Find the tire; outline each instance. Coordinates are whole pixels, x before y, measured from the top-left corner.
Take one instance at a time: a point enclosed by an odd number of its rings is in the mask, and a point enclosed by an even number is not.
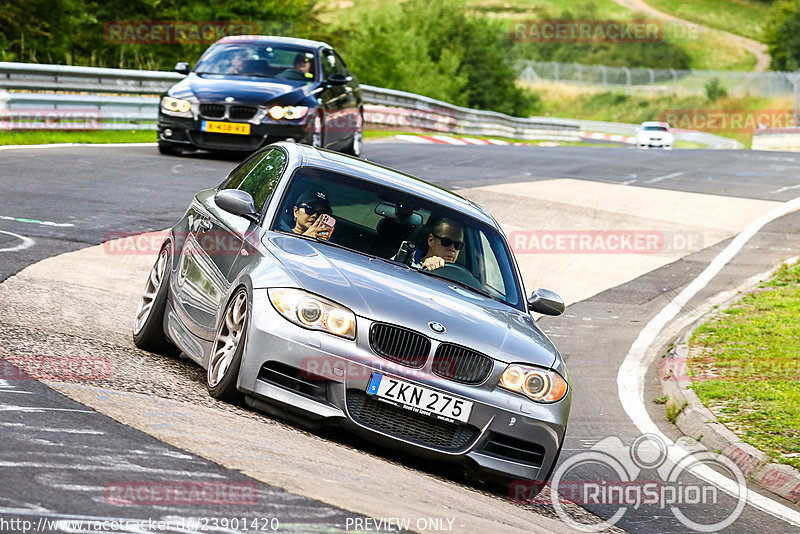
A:
[[[363,116],[359,114],[359,125],[355,132],[353,133],[353,137],[350,142],[345,149],[344,153],[360,158],[362,156],[363,146]]]
[[[312,116],[308,140],[308,144],[316,148],[320,148],[323,147],[324,136],[322,124],[322,120],[319,114]]]
[[[170,143],[165,142],[161,141],[158,141],[158,149],[160,154],[163,155],[179,156],[181,153],[180,149],[174,146]]]
[[[210,395],[217,399],[240,404],[244,396],[237,390],[237,381],[246,339],[246,334],[249,323],[249,314],[248,295],[246,289],[242,287],[237,290],[231,298],[226,307],[214,340],[209,358],[206,376],[206,384]]]
[[[169,282],[170,258],[168,247],[164,246],[161,251],[149,275],[135,315],[133,329],[133,342],[140,349],[166,355],[174,355],[179,353],[178,349],[170,342],[163,329],[163,323],[166,306]]]

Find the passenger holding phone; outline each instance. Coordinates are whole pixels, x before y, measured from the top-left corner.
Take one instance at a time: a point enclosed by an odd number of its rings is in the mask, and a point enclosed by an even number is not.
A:
[[[325,240],[330,239],[334,229],[335,219],[329,215],[332,213],[327,193],[320,190],[307,190],[299,196],[293,208],[293,214],[295,221],[295,226],[291,229],[294,233]]]

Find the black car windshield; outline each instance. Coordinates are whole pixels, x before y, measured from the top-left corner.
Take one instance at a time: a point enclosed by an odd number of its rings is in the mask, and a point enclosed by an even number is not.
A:
[[[400,262],[431,275],[442,277],[522,310],[522,293],[507,245],[497,229],[490,225],[422,197],[354,177],[312,167],[301,167],[295,171],[271,229],[294,234],[303,233],[316,224],[312,234],[331,217],[335,220],[329,239],[331,244],[390,261]],[[434,256],[440,258],[443,265],[430,271],[424,270],[425,260]],[[317,235],[324,242],[325,235]]]
[[[215,45],[206,52],[194,68],[194,72],[198,74],[208,74],[254,76],[301,81],[314,81],[316,77],[316,68],[313,50],[276,45],[254,43],[250,44],[238,43]]]

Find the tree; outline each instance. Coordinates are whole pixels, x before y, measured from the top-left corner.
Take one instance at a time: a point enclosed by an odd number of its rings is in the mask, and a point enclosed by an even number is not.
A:
[[[800,0],[784,0],[775,3],[771,9],[770,15],[764,35],[764,39],[768,46],[768,51],[771,56],[770,68],[774,70],[794,71],[800,67]]]

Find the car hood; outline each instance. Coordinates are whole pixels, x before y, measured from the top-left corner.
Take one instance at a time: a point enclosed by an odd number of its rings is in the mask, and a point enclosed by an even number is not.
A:
[[[313,83],[303,83],[299,84],[288,81],[266,78],[220,75],[197,75],[192,73],[176,85],[169,91],[171,96],[183,98],[193,95],[203,102],[222,102],[227,97],[233,97],[237,103],[253,105],[264,105],[274,103],[281,105],[294,105],[314,91],[316,87]]]
[[[265,246],[286,268],[302,288],[346,306],[357,315],[371,320],[401,325],[437,340],[464,345],[507,363],[519,362],[550,368],[559,356],[554,346],[536,325],[530,315],[514,308],[466,289],[452,282],[434,277],[393,263],[297,237],[273,235],[264,239]],[[433,333],[428,322],[438,322],[445,326],[446,330],[443,334]]]

